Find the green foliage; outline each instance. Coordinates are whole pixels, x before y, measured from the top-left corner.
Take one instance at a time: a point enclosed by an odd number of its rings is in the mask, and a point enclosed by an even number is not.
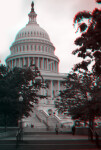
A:
[[[37,71],[33,70],[29,67],[24,69],[20,68],[15,68],[12,70],[8,70],[10,69],[5,66],[1,65],[0,68],[0,114],[5,116],[11,118],[12,115],[14,120],[14,117],[16,122],[19,118],[19,117],[24,116],[28,117],[30,115],[30,111],[33,111],[33,103],[38,103],[38,99],[44,98],[44,96],[38,94],[38,92],[42,86],[41,81],[36,81],[35,78],[41,76],[39,73],[38,68]],[[19,100],[20,94],[23,98],[23,102],[19,102]],[[22,113],[21,110],[21,106],[22,108]]]
[[[92,62],[94,61],[94,66],[93,64],[92,69],[96,74],[100,75],[101,73],[101,62],[99,58],[98,60],[98,55],[95,55],[95,52],[100,53],[101,51],[101,9],[94,8],[96,9],[91,12],[87,11],[78,12],[74,18],[74,27],[76,24],[79,30],[80,28],[81,35],[80,37],[76,39],[74,43],[78,46],[80,47],[72,52],[74,55],[77,54],[77,56],[83,58],[83,63],[82,62],[78,64],[77,63],[75,68],[74,66],[74,70],[75,70],[79,68],[82,68],[86,70],[88,69],[88,65]],[[85,62],[87,67],[83,67],[83,65],[84,64],[85,65]],[[88,60],[90,63],[87,64]]]
[[[60,92],[58,99],[56,101],[56,107],[58,108],[59,112],[67,112],[67,114],[72,116],[73,119],[78,119],[86,121],[90,119],[91,118],[93,118],[93,121],[96,116],[101,116],[101,103],[100,98],[98,93],[97,95],[98,90],[101,91],[101,83],[100,79],[92,74],[93,73],[87,72],[89,73],[83,72],[79,72],[78,74],[74,72],[73,72],[69,74],[68,75],[65,81],[64,82],[65,86],[65,90],[61,91]]]

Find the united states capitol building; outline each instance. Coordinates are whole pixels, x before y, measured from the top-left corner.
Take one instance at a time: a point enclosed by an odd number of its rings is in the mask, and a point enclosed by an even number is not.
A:
[[[29,21],[27,25],[22,29],[18,32],[13,43],[10,48],[10,50],[11,54],[7,57],[6,62],[7,64],[11,69],[15,67],[22,67],[26,65],[28,67],[30,66],[32,62],[37,66],[40,71],[44,81],[47,81],[48,85],[48,89],[46,90],[42,89],[41,88],[40,93],[44,95],[45,94],[49,98],[40,100],[33,113],[31,113],[31,117],[27,118],[25,122],[25,124],[29,125],[34,123],[34,127],[35,126],[39,127],[45,124],[50,124],[54,126],[55,126],[57,122],[61,121],[61,118],[57,112],[57,108],[55,108],[55,103],[54,103],[56,98],[59,93],[59,91],[63,89],[64,88],[63,84],[64,76],[65,78],[67,74],[59,73],[59,59],[55,54],[55,48],[49,37],[48,33],[42,28],[41,28],[37,22],[37,15],[34,9],[34,3],[32,2],[31,6],[31,10],[29,14],[28,13],[29,19]],[[38,123],[38,119],[40,123]],[[37,119],[37,120],[34,119],[38,118]],[[48,113],[51,112],[50,114]],[[41,122],[43,121],[44,123]]]

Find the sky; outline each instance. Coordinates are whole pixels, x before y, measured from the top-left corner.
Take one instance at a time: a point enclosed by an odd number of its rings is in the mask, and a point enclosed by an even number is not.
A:
[[[81,59],[74,55],[72,55],[72,51],[76,49],[76,47],[74,44],[75,39],[80,35],[76,34],[76,30],[73,26],[73,19],[76,14],[80,11],[86,10],[90,11],[94,10],[95,7],[100,8],[101,6],[98,4],[96,4],[95,0],[34,0],[34,7],[35,11],[37,14],[37,22],[40,26],[41,27],[46,30],[46,31],[49,35],[51,41],[55,47],[55,55],[58,56],[59,60],[60,60],[59,71],[62,73],[66,73],[70,71],[74,64],[75,64],[81,61]],[[31,8],[31,4],[32,0],[7,0],[6,2],[2,0],[0,0],[0,59],[2,64],[5,64],[5,60],[10,53],[10,47],[14,41],[17,33],[20,30],[24,27],[25,27],[28,22],[28,13],[30,12]]]

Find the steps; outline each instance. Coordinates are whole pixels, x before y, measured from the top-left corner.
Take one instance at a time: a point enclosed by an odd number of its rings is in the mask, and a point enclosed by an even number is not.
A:
[[[46,128],[45,124],[39,119],[35,111],[33,111],[35,112],[30,115],[32,116],[28,118],[30,123],[28,126],[30,129],[31,125],[34,125],[34,128]]]

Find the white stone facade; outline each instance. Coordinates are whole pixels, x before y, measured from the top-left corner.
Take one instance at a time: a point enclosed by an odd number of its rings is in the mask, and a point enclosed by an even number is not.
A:
[[[38,106],[38,109],[42,109],[43,110],[47,113],[49,109],[52,109],[53,113],[55,110],[54,101],[56,97],[59,93],[60,92],[58,91],[63,89],[63,86],[62,81],[64,80],[63,78],[67,75],[59,73],[59,60],[57,56],[55,54],[55,48],[53,44],[51,42],[49,36],[45,30],[40,27],[37,23],[36,19],[37,15],[34,10],[34,8],[32,8],[31,11],[28,16],[29,16],[29,21],[27,25],[22,29],[19,31],[13,43],[10,48],[11,53],[10,56],[7,57],[6,62],[7,64],[11,69],[15,67],[23,67],[26,65],[27,67],[31,65],[32,62],[37,66],[41,73],[44,79],[44,80],[48,82],[49,87],[45,92],[42,88],[40,92],[43,94],[45,94],[48,96],[48,100],[46,99],[41,100]]]

